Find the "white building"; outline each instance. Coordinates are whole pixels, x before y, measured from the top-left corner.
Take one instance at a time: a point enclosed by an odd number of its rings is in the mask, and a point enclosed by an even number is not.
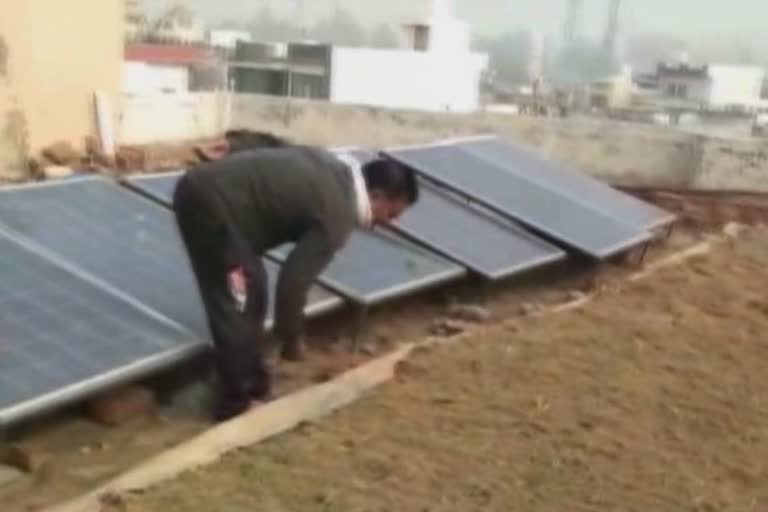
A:
[[[761,106],[761,90],[766,74],[762,68],[751,66],[719,65],[708,65],[697,67],[684,64],[669,66],[671,65],[660,64],[657,71],[657,77],[660,91],[664,97],[685,103],[695,104],[704,108],[714,109],[735,108],[752,109]]]
[[[276,58],[273,51],[265,44],[240,45],[230,66],[234,75],[236,91],[324,99],[337,103],[363,105],[388,108],[436,111],[468,112],[480,109],[480,82],[488,63],[487,55],[470,52],[469,25],[451,15],[449,2],[436,0],[433,13],[421,22],[408,25],[404,28],[405,47],[400,49],[383,49],[340,47],[318,44],[289,44],[283,58]]]
[[[250,32],[238,30],[221,30],[210,30],[208,33],[208,44],[214,47],[231,50],[236,48],[238,42],[252,42],[253,38]]]

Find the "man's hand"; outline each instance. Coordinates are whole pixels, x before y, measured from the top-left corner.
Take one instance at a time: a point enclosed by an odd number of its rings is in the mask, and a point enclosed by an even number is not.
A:
[[[229,272],[227,277],[229,290],[239,312],[244,312],[247,300],[247,281],[242,267],[236,267]]]

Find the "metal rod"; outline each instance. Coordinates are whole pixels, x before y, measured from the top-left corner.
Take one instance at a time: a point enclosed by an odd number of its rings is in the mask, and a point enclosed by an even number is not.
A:
[[[669,240],[671,237],[673,233],[674,229],[674,223],[671,223],[668,227],[667,232],[666,230],[665,240]]]
[[[648,250],[651,243],[647,243],[642,246],[642,248],[637,265],[641,266],[643,263]]]
[[[361,339],[364,335],[367,328],[369,312],[369,308],[365,305],[356,308],[352,334],[350,352],[353,354],[357,354],[359,350]]]

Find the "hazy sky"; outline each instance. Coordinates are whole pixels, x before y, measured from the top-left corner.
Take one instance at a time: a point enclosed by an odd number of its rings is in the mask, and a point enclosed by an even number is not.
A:
[[[651,32],[664,32],[695,40],[736,37],[740,40],[756,47],[768,47],[768,0],[624,0],[623,22],[626,33]],[[559,34],[564,21],[566,0],[455,0],[456,9],[460,15],[472,23],[475,33],[496,33],[524,28],[533,28],[547,34]],[[304,0],[308,22],[330,12],[337,3],[349,10],[363,23],[400,23],[416,16],[429,5],[429,0]],[[267,4],[275,13],[296,19],[296,0],[186,0],[187,4],[211,21],[226,19],[247,19]],[[604,27],[609,0],[585,0],[584,27],[587,34],[600,35]],[[170,5],[171,0],[143,0],[143,4],[153,13],[164,6]]]

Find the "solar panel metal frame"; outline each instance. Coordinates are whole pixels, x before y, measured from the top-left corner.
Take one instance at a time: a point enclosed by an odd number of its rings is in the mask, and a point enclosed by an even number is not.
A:
[[[579,187],[590,187],[593,191],[598,187],[605,189],[600,194],[614,193],[611,202],[621,201],[635,210],[642,207],[649,213],[655,213],[656,220],[649,223],[627,219],[627,210],[620,212],[601,209],[598,204],[583,201],[574,195],[568,195],[572,200],[601,213],[615,215],[618,220],[637,227],[651,231],[659,230],[669,226],[677,220],[677,216],[653,205],[644,202],[630,195],[615,189],[609,185],[578,171],[559,161],[550,161],[544,156],[524,147],[510,143],[493,134],[482,134],[473,136],[445,140],[437,143],[443,145],[448,144],[458,146],[463,150],[471,153],[486,161],[498,164],[505,164],[499,158],[488,155],[469,145],[474,142],[498,142],[500,146],[508,146],[512,150],[523,155],[528,159],[539,160],[544,165],[560,166],[564,169],[557,174],[563,174],[579,182]],[[515,167],[504,165],[504,169],[527,181],[542,186],[548,185],[543,181],[536,179],[538,173],[534,172],[526,173],[516,172]]]
[[[471,260],[432,241],[422,233],[410,228],[402,222],[398,221],[389,226],[391,230],[402,236],[428,248],[452,260],[465,266],[477,274],[488,280],[500,280],[525,271],[561,261],[567,258],[567,254],[555,246],[534,236],[521,228],[516,228],[511,221],[506,221],[488,211],[482,211],[461,200],[443,188],[421,179],[420,180],[420,194],[433,194],[469,216],[480,218],[496,227],[509,232],[510,237],[519,237],[540,245],[550,250],[550,254],[544,254],[538,259],[530,259],[525,262],[513,264],[490,271],[478,265]],[[360,147],[350,146],[341,148],[334,148],[334,152],[345,153],[360,160],[373,159],[377,155]]]
[[[393,286],[372,294],[362,294],[338,281],[321,274],[317,280],[323,286],[359,304],[369,306],[381,303],[407,294],[413,293],[463,277],[466,273],[465,269],[458,267],[452,262],[445,260],[452,266],[441,273],[437,273],[428,277],[411,281],[400,286]],[[140,182],[151,180],[153,175],[139,175],[127,178],[126,182],[131,189],[138,189],[143,196],[148,194],[163,204],[170,207],[171,205],[168,197],[160,197],[155,191]],[[426,251],[422,248],[379,230],[364,234],[384,240],[387,244],[399,245],[418,252],[429,253],[434,258],[444,259],[443,256]],[[277,262],[283,262],[285,258],[277,251],[270,251],[267,255],[268,259]],[[183,170],[163,174],[167,177],[183,174]],[[353,148],[333,148],[332,152],[345,152]]]
[[[116,184],[105,178],[98,176],[84,176],[66,180],[39,182],[5,186],[0,188],[0,199],[3,194],[25,189],[64,186],[72,186],[80,182],[101,182],[109,185],[121,193],[127,194],[131,197],[139,199],[144,204],[157,209],[157,211],[170,216],[172,212],[159,201],[152,198],[145,193],[131,193],[132,188],[129,190]],[[320,289],[330,297],[313,303],[308,303],[304,313],[309,318],[314,318],[331,312],[343,306],[344,302],[342,298],[337,296],[330,296],[332,292]],[[105,287],[112,289],[114,293],[119,293],[127,297],[133,297],[102,278],[93,277]],[[277,262],[265,259],[264,263],[268,273],[272,267],[271,279],[275,281],[279,266]],[[267,317],[265,327],[268,331],[274,326],[274,317]],[[193,293],[200,294],[193,279],[194,288]],[[203,315],[200,321],[207,326],[207,321]],[[202,338],[207,341],[211,338],[209,333]],[[11,232],[15,232],[12,227],[7,227]],[[50,249],[51,254],[55,254],[54,250]],[[76,262],[71,262],[77,269]],[[139,303],[139,298],[132,298]],[[25,236],[19,232],[18,236]],[[0,223],[2,223],[2,217],[0,217]],[[57,256],[61,261],[65,260]],[[270,301],[271,306],[275,303]]]
[[[172,194],[167,196],[152,187],[149,183],[169,178],[175,178],[177,180],[188,171],[182,169],[150,174],[130,174],[119,178],[119,184],[132,191],[152,201],[168,208],[172,208]]]
[[[62,259],[48,249],[20,236],[0,222],[0,236],[21,248],[25,252],[59,269],[70,277],[77,279],[89,287],[115,299],[136,310],[155,321],[162,323],[189,338],[190,342],[102,373],[90,378],[54,390],[12,406],[0,410],[0,428],[7,426],[37,414],[66,405],[94,394],[103,389],[141,378],[182,361],[200,352],[205,348],[205,344],[198,341],[199,337],[189,330],[138,301],[83,271],[74,265]]]
[[[644,232],[628,238],[624,241],[591,253],[583,248],[580,248],[577,242],[525,219],[522,213],[515,213],[508,208],[492,200],[483,198],[481,194],[464,191],[461,186],[448,179],[442,178],[419,168],[399,157],[396,153],[400,151],[417,150],[450,146],[464,138],[446,140],[430,144],[408,145],[389,148],[381,152],[383,156],[411,167],[425,179],[447,189],[456,194],[471,200],[497,214],[520,223],[532,231],[549,239],[558,240],[576,251],[586,254],[598,259],[605,259],[650,242],[652,237],[650,232]],[[604,213],[592,210],[594,213],[605,217]],[[540,185],[528,182],[529,184],[543,189]],[[631,226],[620,224],[630,230]],[[554,192],[547,190],[547,192],[558,195]],[[468,154],[472,157],[477,155]]]

